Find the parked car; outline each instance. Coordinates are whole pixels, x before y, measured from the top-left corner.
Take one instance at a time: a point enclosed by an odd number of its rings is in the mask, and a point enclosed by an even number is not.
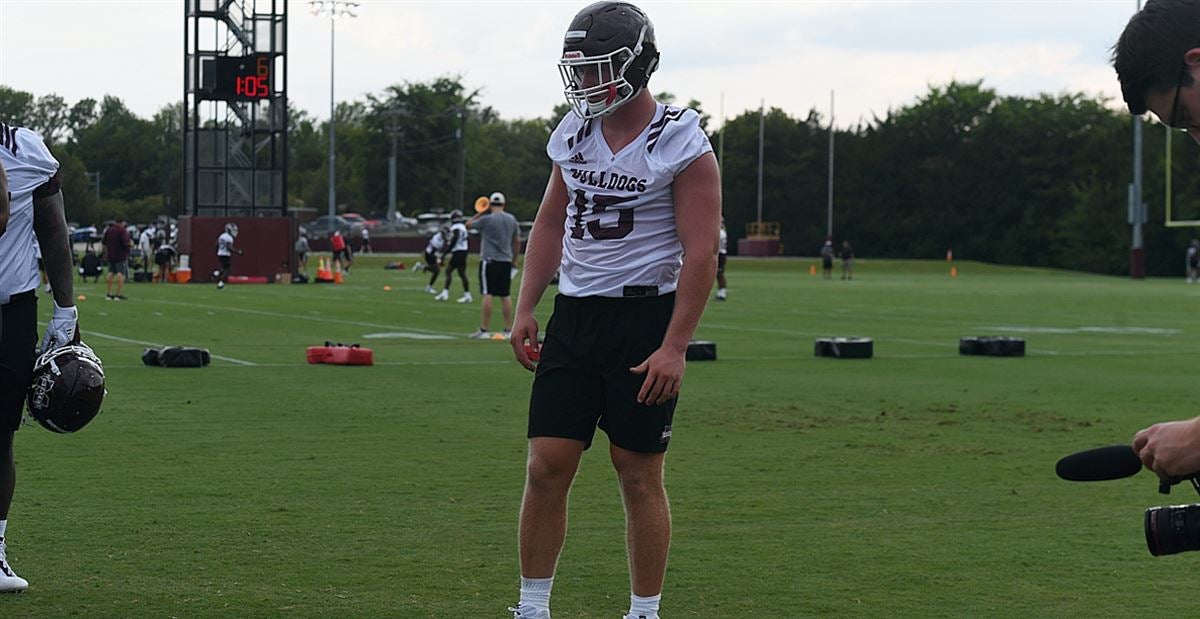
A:
[[[304,224],[309,239],[319,239],[328,237],[330,233],[336,229],[346,238],[358,238],[365,225],[359,222],[352,222],[341,216],[332,216],[324,215]]]
[[[357,213],[352,213],[348,212],[341,216],[351,223],[361,223],[366,229],[372,229],[384,223],[382,220],[376,219],[369,219]]]
[[[448,213],[421,213],[416,216],[418,230],[424,236],[431,236],[438,231],[443,224],[450,222],[451,218]]]
[[[71,233],[70,237],[72,242],[82,243],[97,242],[101,239],[98,231],[95,226],[88,226],[84,227],[78,228]]]

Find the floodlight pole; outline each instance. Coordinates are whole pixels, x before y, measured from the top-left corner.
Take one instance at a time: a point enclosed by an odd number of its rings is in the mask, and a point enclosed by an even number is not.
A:
[[[1142,118],[1134,115],[1133,124],[1134,135],[1133,156],[1133,181],[1132,204],[1130,204],[1130,212],[1132,216],[1132,240],[1130,256],[1130,274],[1133,279],[1145,279],[1145,269],[1144,241],[1142,224],[1145,219],[1145,208],[1143,202],[1143,135]],[[1137,1],[1137,10],[1141,11],[1141,0]]]
[[[335,83],[335,23],[338,18],[348,17],[353,18],[357,16],[354,11],[359,6],[357,2],[352,2],[340,0],[310,0],[309,5],[313,14],[321,18],[328,17],[330,21],[330,108],[329,131],[328,214],[332,219],[336,211],[336,153],[335,120],[336,108],[334,87]]]
[[[834,121],[835,112],[834,99],[834,91],[831,89],[830,107],[829,147],[828,180],[827,231],[827,237],[832,240],[833,234],[833,206],[834,184],[834,140],[835,136]]]
[[[334,74],[335,64],[334,60],[335,40],[335,20],[331,15],[330,24],[330,104],[329,137],[328,184],[328,214],[332,223],[336,210],[336,184],[335,177],[336,157],[335,134],[335,111]]]
[[[764,144],[765,118],[765,99],[760,101],[760,121],[758,151],[758,167],[757,190],[757,216],[758,234],[762,233],[763,186]]]

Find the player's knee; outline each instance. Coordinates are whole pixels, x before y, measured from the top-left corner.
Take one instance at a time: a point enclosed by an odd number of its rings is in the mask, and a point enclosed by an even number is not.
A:
[[[631,498],[661,494],[663,487],[661,464],[661,459],[647,459],[641,454],[630,457],[624,458],[614,458],[613,463],[624,495]]]
[[[527,480],[531,489],[539,491],[555,491],[569,485],[573,475],[574,467],[568,459],[531,453],[527,465]]]

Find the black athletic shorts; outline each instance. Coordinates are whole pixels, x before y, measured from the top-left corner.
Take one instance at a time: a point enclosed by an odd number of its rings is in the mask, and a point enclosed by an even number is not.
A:
[[[108,272],[112,274],[119,274],[128,277],[128,260],[122,260],[120,261],[110,261],[108,264]]]
[[[467,262],[467,251],[453,251],[450,259],[448,268],[452,270],[457,269],[465,269]]]
[[[727,259],[727,254],[723,253],[718,253],[717,270],[717,274],[723,274],[725,270]]]
[[[673,311],[674,297],[673,293],[656,297],[622,298],[556,296],[553,313],[548,323],[532,389],[527,437],[558,437],[578,440],[590,447],[596,427],[603,429],[612,444],[631,451],[647,453],[665,453],[671,436],[671,426],[677,398],[660,405],[639,404],[636,400],[645,376],[631,373],[628,369],[643,362],[661,345]]]
[[[438,260],[437,255],[433,252],[425,252],[425,262],[427,266],[433,269],[438,267]]]
[[[19,426],[36,356],[36,347],[38,342],[36,290],[12,296],[9,303],[1,306],[0,332],[0,432],[11,432],[17,430]]]
[[[480,265],[481,294],[499,297],[510,297],[512,261],[505,261],[481,260]]]
[[[231,256],[223,255],[219,255],[218,257],[221,268],[222,271],[229,272],[231,267]]]
[[[822,260],[823,269],[827,270],[832,269],[833,263],[833,259],[825,256]]]

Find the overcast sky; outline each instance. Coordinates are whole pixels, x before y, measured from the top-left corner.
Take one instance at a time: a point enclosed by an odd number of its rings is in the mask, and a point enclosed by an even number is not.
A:
[[[814,107],[827,114],[830,90],[836,90],[838,125],[846,125],[912,102],[932,83],[980,79],[1003,94],[1083,92],[1108,96],[1119,106],[1119,89],[1108,61],[1109,49],[1138,4],[1133,0],[1035,0],[881,1],[669,2],[640,1],[654,23],[662,56],[661,67],[650,83],[652,92],[669,91],[681,102],[697,98],[707,113],[719,118],[722,102],[728,118],[765,103],[801,117]],[[585,2],[514,2],[361,0],[357,18],[337,21],[336,99],[357,100],[393,84],[457,75],[505,118],[545,116],[563,97],[555,64],[567,24]],[[0,0],[0,84],[41,95],[57,92],[70,102],[113,94],[143,117],[182,97],[183,0]],[[329,21],[311,15],[306,1],[289,0],[290,97],[294,105],[319,117],[329,116]]]

